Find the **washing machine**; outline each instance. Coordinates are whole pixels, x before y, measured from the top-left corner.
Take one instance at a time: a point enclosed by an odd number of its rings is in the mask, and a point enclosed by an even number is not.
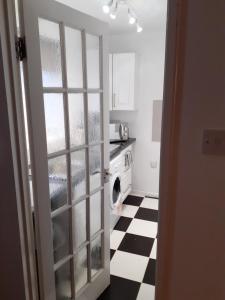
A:
[[[111,225],[111,229],[112,231],[119,219],[119,211],[122,204],[122,198],[121,181],[121,177],[123,165],[122,157],[120,155],[114,159],[110,162],[110,212],[110,216],[111,220],[110,221]]]

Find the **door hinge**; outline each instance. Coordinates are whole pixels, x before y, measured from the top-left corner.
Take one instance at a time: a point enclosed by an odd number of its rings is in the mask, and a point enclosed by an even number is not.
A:
[[[16,56],[19,61],[23,61],[26,57],[26,47],[25,38],[23,37],[17,37],[15,44],[16,52]]]

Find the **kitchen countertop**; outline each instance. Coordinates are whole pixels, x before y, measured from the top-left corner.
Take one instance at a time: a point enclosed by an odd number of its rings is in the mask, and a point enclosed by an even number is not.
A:
[[[114,159],[116,157],[125,149],[131,145],[136,142],[136,138],[129,138],[127,141],[110,143],[110,161]]]

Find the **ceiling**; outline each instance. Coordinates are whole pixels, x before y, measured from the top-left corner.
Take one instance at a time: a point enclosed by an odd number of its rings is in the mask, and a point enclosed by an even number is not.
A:
[[[119,10],[118,15],[116,20],[111,20],[109,16],[104,14],[102,10],[102,6],[105,0],[55,0],[72,7],[80,11],[95,17],[109,23],[111,33],[133,32],[135,29],[134,24],[133,26],[128,24],[128,16],[126,6],[121,5]],[[157,27],[164,24],[166,19],[167,0],[129,0],[130,5],[135,12],[139,20],[140,25],[146,30],[150,28]]]

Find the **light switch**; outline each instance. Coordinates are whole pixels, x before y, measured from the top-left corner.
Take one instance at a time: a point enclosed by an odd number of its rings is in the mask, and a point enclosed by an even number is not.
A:
[[[206,129],[208,130],[204,130],[203,137],[203,144],[202,146],[203,154],[212,155],[225,156],[225,130],[217,129]]]

